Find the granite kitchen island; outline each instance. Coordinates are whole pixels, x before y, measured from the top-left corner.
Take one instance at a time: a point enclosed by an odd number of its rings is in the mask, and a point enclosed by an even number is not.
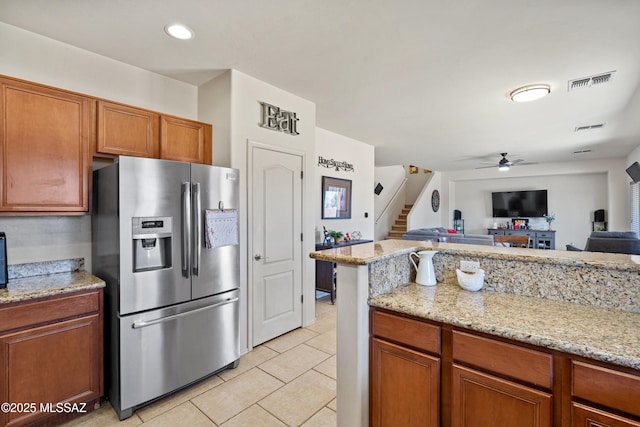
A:
[[[640,374],[640,342],[637,331],[640,327],[640,258],[628,255],[522,249],[391,240],[312,253],[311,258],[338,262],[338,285],[338,426],[369,425],[369,306],[455,329],[479,333],[577,357],[610,364]],[[434,287],[423,287],[413,283],[415,272],[409,261],[409,253],[420,250],[438,250],[433,259],[438,284]],[[455,270],[461,260],[477,260],[485,271],[485,288],[479,292],[464,291],[457,286]]]

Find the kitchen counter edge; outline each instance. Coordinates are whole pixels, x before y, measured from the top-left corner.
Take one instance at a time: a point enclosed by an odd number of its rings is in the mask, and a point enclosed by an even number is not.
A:
[[[105,287],[105,282],[101,279],[85,271],[75,271],[77,272],[56,273],[10,280],[6,289],[0,289],[0,305],[26,301],[34,299],[54,296],[69,293],[93,289],[97,289]]]

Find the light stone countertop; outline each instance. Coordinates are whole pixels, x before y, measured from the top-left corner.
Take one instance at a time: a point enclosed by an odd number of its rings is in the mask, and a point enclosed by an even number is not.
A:
[[[442,253],[460,254],[506,260],[513,260],[564,265],[573,265],[596,266],[619,270],[636,271],[640,272],[640,256],[608,253],[585,252],[535,249],[448,243],[402,240],[383,240],[376,242],[312,252],[308,256],[317,260],[357,265],[366,265],[379,261],[422,250],[436,250]]]
[[[78,271],[74,272],[67,272],[34,276],[14,279],[10,279],[6,289],[0,289],[0,305],[10,303],[74,292],[91,289],[101,288],[105,286],[105,282],[97,277],[85,271]]]
[[[370,305],[406,314],[543,347],[640,370],[640,314],[571,303],[484,290],[477,292],[464,291],[457,284],[439,283],[432,288],[411,283],[369,300]]]

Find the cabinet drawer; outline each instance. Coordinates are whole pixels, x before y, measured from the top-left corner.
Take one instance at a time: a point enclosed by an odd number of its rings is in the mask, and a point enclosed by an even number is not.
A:
[[[515,230],[507,230],[506,232],[505,230],[505,235],[510,236],[527,236],[531,237],[535,236],[535,231]]]
[[[617,415],[608,413],[592,408],[575,403],[572,403],[572,425],[577,426],[606,427],[640,427],[640,422],[635,421],[624,418]]]
[[[551,232],[536,232],[536,237],[541,238],[553,238],[555,233]]]
[[[532,384],[552,388],[552,355],[506,343],[472,335],[463,332],[453,331],[453,356],[454,360],[465,363]]]
[[[504,230],[495,230],[491,229],[493,230],[489,230],[489,235],[503,235],[505,234]]]
[[[572,396],[577,397],[637,416],[640,416],[640,377],[609,369],[576,361],[572,361]]]
[[[99,296],[99,291],[95,291],[90,293],[74,294],[69,294],[63,297],[55,298],[43,301],[27,302],[9,307],[4,308],[0,308],[0,331],[6,331],[23,327],[45,323],[93,312],[98,312],[100,307]]]
[[[372,322],[372,331],[375,336],[436,354],[440,354],[440,327],[435,325],[385,313],[374,311]]]

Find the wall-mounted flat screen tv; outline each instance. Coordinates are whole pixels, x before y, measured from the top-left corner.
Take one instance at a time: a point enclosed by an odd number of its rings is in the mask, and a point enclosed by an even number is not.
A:
[[[509,217],[542,217],[548,214],[547,201],[547,190],[532,190],[530,191],[519,191],[497,192],[492,192],[492,205],[493,217],[498,217],[502,218]]]

